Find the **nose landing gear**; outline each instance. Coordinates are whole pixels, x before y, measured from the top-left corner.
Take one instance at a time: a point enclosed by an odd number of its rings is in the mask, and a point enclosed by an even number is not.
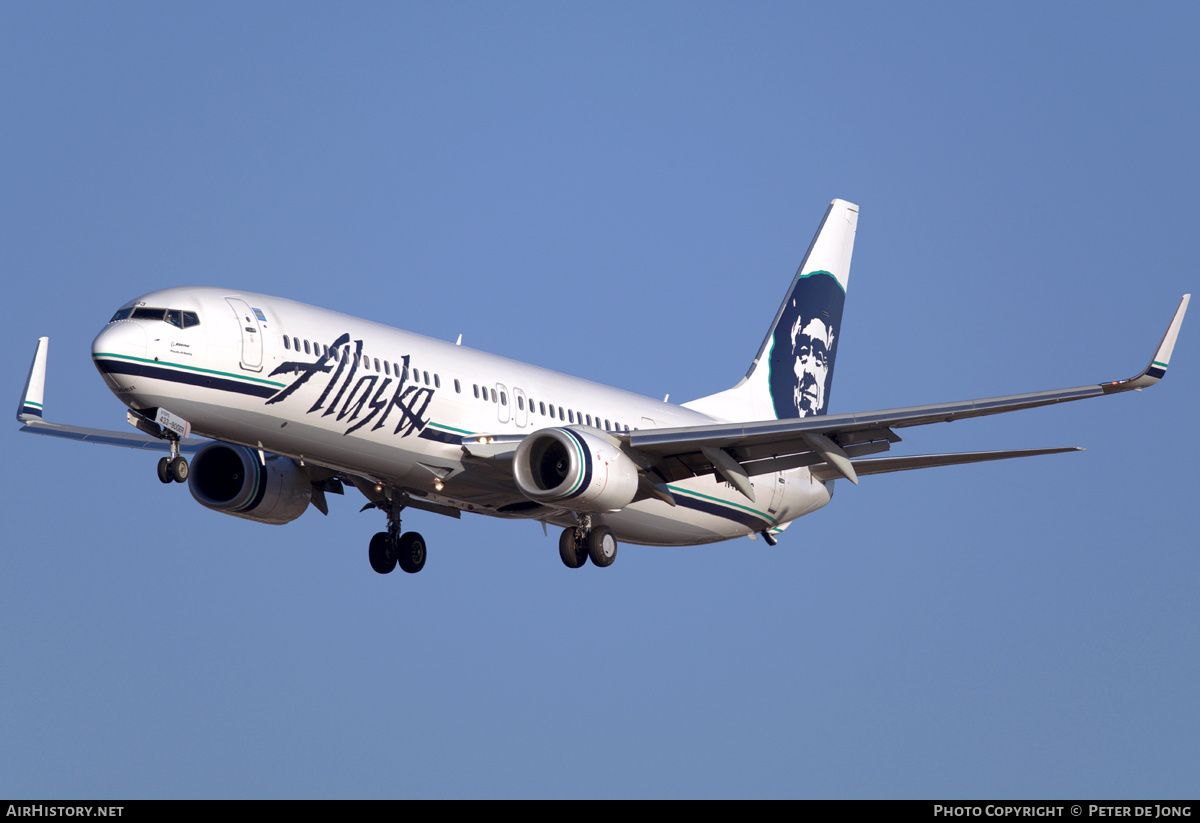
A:
[[[171,452],[171,457],[164,457],[158,461],[157,472],[160,482],[167,484],[173,482],[186,483],[189,471],[187,460],[179,452],[179,437],[169,437]]]

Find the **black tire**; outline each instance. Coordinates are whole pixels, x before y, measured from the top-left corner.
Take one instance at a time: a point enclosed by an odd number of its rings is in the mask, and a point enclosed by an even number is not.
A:
[[[169,461],[169,471],[171,478],[176,482],[182,483],[187,481],[189,472],[189,468],[186,458],[179,456]]]
[[[158,479],[164,484],[168,484],[174,481],[171,473],[170,466],[171,458],[167,457],[163,457],[158,461],[157,468]]]
[[[422,536],[415,532],[406,532],[400,536],[396,552],[398,562],[401,569],[407,573],[414,574],[422,570],[425,564],[426,556],[426,547]]]
[[[587,543],[588,554],[593,564],[599,567],[608,567],[614,562],[617,552],[617,542],[614,534],[611,529],[606,526],[595,526],[589,533]]]
[[[587,562],[588,554],[578,539],[578,530],[574,527],[569,527],[564,529],[560,537],[559,543],[560,557],[566,566],[573,569],[579,568]]]
[[[379,574],[387,574],[393,571],[397,564],[395,553],[391,546],[391,542],[386,532],[379,532],[372,537],[369,548],[369,558],[372,569]]]

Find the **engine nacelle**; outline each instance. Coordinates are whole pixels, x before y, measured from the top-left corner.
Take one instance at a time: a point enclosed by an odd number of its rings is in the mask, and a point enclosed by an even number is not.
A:
[[[638,489],[638,469],[634,462],[602,433],[570,428],[549,428],[531,434],[521,441],[514,456],[513,469],[516,485],[527,498],[547,505],[575,511],[598,512],[619,510],[633,501]]]
[[[312,492],[311,482],[302,469],[291,459],[267,454],[265,467],[260,461],[258,453],[246,447],[222,443],[214,443],[204,447],[191,460],[188,481],[189,490],[196,501],[213,510],[255,521],[272,524],[285,524],[299,517],[308,507]]]

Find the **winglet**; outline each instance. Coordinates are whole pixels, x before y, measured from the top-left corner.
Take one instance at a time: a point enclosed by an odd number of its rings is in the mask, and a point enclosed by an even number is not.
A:
[[[1102,385],[1104,392],[1109,393],[1139,389],[1152,385],[1157,382],[1165,375],[1191,295],[1186,293],[1182,298],[1166,331],[1147,367],[1140,374],[1128,379]]]
[[[17,413],[18,422],[25,423],[34,418],[41,420],[43,416],[44,392],[48,343],[48,337],[40,337],[38,343],[37,348],[26,380],[24,389]]]

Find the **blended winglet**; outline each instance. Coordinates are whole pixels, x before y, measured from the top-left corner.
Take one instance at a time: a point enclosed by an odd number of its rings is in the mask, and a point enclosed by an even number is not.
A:
[[[45,379],[48,344],[48,337],[40,337],[26,381],[17,413],[17,420],[22,423],[28,422],[32,419],[42,420],[43,416]]]
[[[1190,299],[1190,294],[1184,294],[1164,335],[1146,368],[1139,374],[1131,378],[1102,385],[1104,392],[1109,393],[1139,389],[1152,385],[1160,380],[1165,375]]]

